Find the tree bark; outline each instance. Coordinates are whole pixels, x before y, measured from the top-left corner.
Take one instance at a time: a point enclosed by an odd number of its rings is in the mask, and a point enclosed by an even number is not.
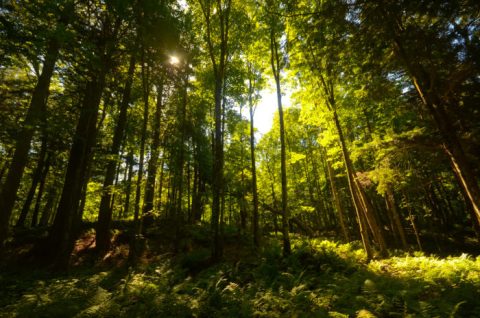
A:
[[[150,80],[150,67],[148,63],[145,59],[145,47],[142,47],[141,58],[141,73],[144,109],[143,110],[143,120],[141,132],[139,167],[137,176],[135,201],[134,208],[134,235],[130,245],[129,254],[129,262],[135,263],[143,248],[143,237],[141,237],[142,229],[142,220],[140,217],[140,212],[141,208],[140,204],[142,188],[142,184],[144,171],[144,165],[145,147],[147,135],[149,112]]]
[[[126,160],[126,164],[128,167],[128,176],[126,180],[125,199],[124,205],[123,218],[127,218],[130,207],[130,203],[131,189],[133,173],[133,167],[134,163],[133,152],[134,151],[130,150],[127,156]]]
[[[343,133],[335,108],[335,104],[332,97],[330,96],[331,100],[329,102],[335,126],[339,137],[339,141],[342,151],[342,153],[346,169],[349,188],[355,209],[361,237],[364,248],[367,254],[367,258],[370,259],[373,257],[373,251],[371,246],[369,237],[368,232],[365,221],[366,216],[364,211],[363,206],[359,197],[358,189],[354,179],[355,178],[353,170],[353,166],[350,157],[345,141]]]
[[[42,141],[41,147],[38,159],[37,165],[33,174],[31,186],[29,190],[18,220],[17,219],[16,227],[24,227],[26,219],[30,210],[31,204],[34,198],[37,186],[41,178],[43,169],[44,169],[45,159],[47,151],[47,142],[45,136]]]
[[[254,120],[253,97],[252,99],[253,91],[253,84],[251,78],[249,81],[249,103],[250,125],[250,155],[251,159],[252,181],[253,207],[253,220],[252,224],[253,234],[253,242],[255,247],[258,248],[260,245],[259,220],[259,206],[257,186],[256,162],[255,151],[255,145],[254,124]]]
[[[245,167],[244,158],[245,157],[244,150],[244,132],[242,128],[240,139],[241,150],[240,157],[240,167],[241,171],[240,186],[239,200],[238,201],[240,213],[240,229],[242,234],[246,233],[247,227],[247,215],[245,195],[245,178],[244,165]],[[240,105],[239,113],[242,114],[242,105]]]
[[[164,160],[163,154],[160,163],[160,174],[158,182],[158,192],[157,196],[156,207],[157,211],[161,211],[162,203],[163,205],[162,199],[163,195],[164,175]]]
[[[40,183],[38,191],[35,205],[33,215],[32,213],[31,227],[33,227],[37,226],[38,222],[38,217],[40,208],[41,198],[42,200],[45,185],[47,176],[51,165],[51,158],[52,154],[48,152],[47,157],[47,158],[45,162],[43,171],[40,179]]]
[[[174,201],[175,211],[174,210],[177,229],[177,231],[181,223],[184,219],[184,213],[182,204],[183,200],[184,180],[185,152],[186,126],[187,109],[188,85],[188,70],[185,70],[183,81],[184,81],[183,94],[178,115],[179,121],[180,138],[178,152],[178,162],[176,162],[177,167],[175,175],[175,181],[178,192],[176,196],[176,201]]]
[[[145,199],[144,197],[145,204],[143,210],[143,214],[151,212],[154,208],[154,201],[155,183],[156,179],[159,153],[160,141],[160,131],[161,119],[163,104],[163,83],[161,82],[157,87],[157,99],[154,120],[152,141],[151,150],[151,155],[150,159],[148,163],[147,174],[147,179],[145,187]]]
[[[17,193],[28,159],[28,153],[33,135],[45,113],[50,84],[54,69],[58,56],[60,46],[57,40],[52,38],[48,44],[44,62],[42,72],[37,81],[26,116],[16,142],[15,149],[9,168],[7,176],[5,181],[1,188],[0,197],[0,250],[2,250],[3,244],[8,235],[11,214],[17,197]]]
[[[377,244],[381,256],[386,256],[388,253],[386,242],[383,231],[374,209],[358,179],[353,175],[353,181],[354,181],[359,200],[363,210],[365,218],[373,236],[373,238]],[[352,173],[354,173],[353,166],[352,164]]]
[[[477,224],[480,224],[480,189],[477,179],[469,162],[459,138],[446,110],[445,102],[442,102],[442,94],[430,80],[431,76],[421,63],[412,59],[403,45],[400,35],[403,31],[398,26],[393,28],[393,38],[394,52],[398,58],[405,66],[420,98],[432,117],[440,134],[442,142],[442,146],[450,161],[451,166],[459,185],[465,200],[471,204]]]
[[[348,229],[346,222],[345,213],[343,209],[336,185],[334,179],[333,170],[329,161],[326,158],[326,162],[327,168],[329,181],[336,210],[338,214],[339,221],[345,241],[348,242],[350,241],[350,237]]]
[[[282,197],[282,225],[283,247],[283,254],[287,256],[291,253],[291,248],[289,234],[289,227],[288,223],[289,215],[287,200],[287,191],[286,158],[285,131],[281,96],[280,75],[280,59],[278,49],[278,45],[275,37],[275,33],[271,25],[270,39],[271,61],[271,68],[275,78],[277,99],[279,119],[281,152],[281,175]]]
[[[110,157],[106,168],[105,177],[102,190],[102,194],[99,211],[98,221],[96,229],[96,246],[97,250],[100,254],[104,254],[110,248],[110,228],[112,217],[111,200],[112,202],[112,186],[114,181],[120,148],[124,137],[128,113],[128,108],[130,101],[130,97],[134,74],[136,61],[134,52],[131,56],[126,80],[121,103],[119,115],[117,120],[111,147],[109,153]]]
[[[92,149],[95,143],[97,130],[96,124],[97,120],[100,101],[105,84],[106,75],[108,71],[108,61],[102,61],[104,62],[100,69],[98,74],[93,74],[91,80],[87,83],[79,119],[71,148],[62,192],[52,228],[48,238],[48,244],[45,249],[48,250],[49,261],[56,267],[64,267],[68,266],[70,254],[73,248],[78,223],[78,210],[82,189],[86,181],[86,171],[88,167],[91,156]]]
[[[145,147],[147,135],[148,122],[149,114],[149,98],[150,92],[149,73],[149,66],[144,57],[145,53],[145,48],[142,48],[141,74],[142,78],[143,94],[144,109],[143,110],[143,121],[141,133],[139,167],[137,180],[136,187],[136,191],[134,212],[135,234],[138,235],[141,233],[140,207],[141,191],[141,184],[143,180],[144,168]]]
[[[397,232],[401,240],[402,246],[405,250],[408,249],[408,244],[406,238],[406,236],[404,230],[398,210],[395,203],[395,199],[393,191],[390,187],[388,187],[386,195],[386,200],[388,207],[388,208],[391,212],[393,219],[395,227],[393,231]]]
[[[40,219],[39,226],[47,226],[49,223],[51,217],[51,213],[54,208],[55,208],[55,204],[57,197],[57,193],[58,191],[56,185],[53,185],[49,187],[46,204],[42,211],[42,214]]]
[[[223,137],[222,124],[222,87],[223,85],[221,80],[217,80],[215,84],[215,108],[214,115],[215,119],[214,146],[213,175],[213,189],[212,212],[212,217],[211,224],[213,235],[213,245],[212,258],[215,260],[221,259],[223,252],[222,247],[222,243],[220,240],[220,227],[221,199],[223,196],[223,146],[222,141]]]
[[[217,1],[216,14],[214,18],[218,19],[220,51],[217,57],[215,54],[214,41],[212,38],[213,27],[212,22],[212,3],[209,1],[205,2],[199,1],[206,24],[206,40],[213,69],[213,73],[215,81],[214,86],[214,102],[215,100],[214,115],[213,152],[213,163],[212,190],[213,194],[212,203],[211,228],[213,238],[212,251],[212,261],[218,261],[223,256],[223,245],[221,240],[220,225],[221,203],[224,193],[223,189],[224,185],[224,163],[223,140],[223,127],[222,120],[223,114],[222,103],[224,92],[223,90],[226,76],[226,69],[228,58],[229,24],[229,20],[231,8],[231,0],[226,0],[225,2]]]

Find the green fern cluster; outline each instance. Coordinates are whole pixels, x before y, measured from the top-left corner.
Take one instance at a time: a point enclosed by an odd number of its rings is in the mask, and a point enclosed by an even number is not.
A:
[[[40,273],[19,277],[4,275],[0,276],[0,317],[476,317],[480,316],[480,259],[464,255],[457,257],[440,258],[421,254],[397,256],[368,263],[359,243],[345,244],[318,239],[305,242],[299,238],[293,238],[293,253],[287,258],[282,256],[279,243],[272,239],[262,251],[257,252],[256,257],[214,264],[206,264],[209,250],[196,250],[174,257],[170,254],[157,256],[150,264],[135,268],[100,271],[92,269],[74,271],[67,276],[57,277]]]

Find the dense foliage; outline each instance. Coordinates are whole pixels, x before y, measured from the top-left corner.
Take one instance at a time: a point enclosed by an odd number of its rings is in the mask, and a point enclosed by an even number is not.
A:
[[[78,255],[85,252],[95,260],[106,260],[114,253],[119,237],[124,237],[126,266],[133,266],[121,285],[109,285],[98,272],[82,273],[59,282],[48,280],[37,287],[6,285],[9,289],[52,295],[52,299],[26,294],[20,299],[6,297],[1,305],[12,303],[7,310],[23,313],[69,302],[69,296],[55,291],[63,284],[71,286],[74,299],[93,299],[88,306],[74,304],[57,315],[98,315],[102,311],[128,316],[136,308],[122,308],[123,304],[142,296],[155,313],[178,311],[178,315],[261,316],[271,310],[283,316],[301,315],[302,305],[309,315],[368,315],[453,315],[464,310],[475,317],[479,310],[464,293],[478,294],[478,260],[467,256],[443,259],[422,255],[477,254],[480,234],[480,5],[479,1],[253,0],[84,0],[6,0],[0,5],[0,257],[2,267],[18,263],[47,270],[62,270],[83,262]],[[275,92],[277,110],[271,130],[262,136],[255,132],[255,112],[269,88]],[[244,278],[249,270],[227,261],[234,232],[246,248],[252,277]],[[149,243],[171,241],[168,251],[178,256],[153,260],[140,271],[135,267],[151,250]],[[193,260],[201,275],[193,278],[182,272],[181,257],[194,253],[204,261]],[[446,297],[449,292],[436,290],[454,284],[450,302],[442,305],[436,292]],[[192,247],[187,242],[194,228],[204,243]],[[433,273],[419,274],[417,285],[413,268],[431,265]],[[82,242],[86,222],[93,225],[90,244]],[[342,243],[319,243],[318,236]],[[91,287],[79,278],[91,275]],[[289,95],[292,104],[285,108],[285,95]]]

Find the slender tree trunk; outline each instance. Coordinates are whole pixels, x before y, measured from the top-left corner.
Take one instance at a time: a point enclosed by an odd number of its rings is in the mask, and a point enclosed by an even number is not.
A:
[[[221,210],[221,200],[223,196],[224,178],[223,126],[222,121],[223,114],[222,103],[224,92],[223,90],[226,77],[226,68],[228,60],[229,21],[231,8],[231,0],[223,2],[220,1],[216,2],[218,12],[216,12],[216,17],[211,17],[214,15],[212,7],[214,7],[210,1],[205,2],[199,1],[206,25],[206,40],[213,69],[213,74],[215,79],[214,88],[214,98],[215,102],[214,113],[213,152],[213,165],[212,188],[213,196],[212,201],[211,230],[213,235],[212,254],[212,260],[217,261],[223,256],[223,247],[219,221]],[[212,36],[213,31],[212,18],[218,22],[219,47],[220,51],[218,55],[215,54],[214,43]]]
[[[334,179],[333,170],[329,161],[326,159],[327,170],[328,172],[328,176],[336,210],[338,214],[339,221],[345,241],[348,242],[350,241],[350,237],[348,229],[346,222],[345,213],[343,209],[336,185]]]
[[[183,198],[184,178],[185,154],[186,125],[187,115],[187,99],[188,89],[187,91],[188,83],[188,73],[186,73],[184,79],[184,83],[182,100],[179,115],[180,140],[179,145],[178,166],[176,174],[176,182],[178,185],[178,194],[176,198],[175,207],[175,213],[177,222],[183,222],[184,218],[184,213],[182,205]],[[180,224],[176,223],[177,230]]]
[[[143,179],[144,169],[145,143],[146,144],[149,110],[149,97],[150,93],[149,72],[150,67],[145,60],[145,49],[143,46],[141,57],[141,72],[143,92],[143,100],[144,104],[142,129],[141,131],[140,150],[139,167],[136,186],[136,191],[134,211],[134,225],[135,231],[131,247],[130,246],[129,257],[130,261],[134,262],[140,253],[142,241],[140,240],[140,235],[142,231],[142,221],[140,218],[140,210],[141,188]]]
[[[47,46],[44,65],[43,64],[42,72],[37,81],[24,122],[16,140],[15,150],[11,161],[6,179],[1,188],[0,197],[0,252],[3,248],[3,241],[7,238],[12,211],[17,197],[17,193],[28,159],[28,153],[30,149],[30,144],[37,126],[40,124],[40,119],[44,118],[51,79],[58,56],[59,50],[59,44],[57,40],[51,39]]]
[[[254,113],[252,96],[253,94],[252,80],[249,80],[249,103],[250,125],[250,155],[251,159],[252,181],[253,207],[253,222],[252,226],[253,230],[253,240],[254,246],[258,248],[260,245],[259,220],[259,207],[257,185],[256,163],[255,150],[255,146],[254,123]]]
[[[354,205],[359,226],[360,233],[363,245],[365,250],[367,254],[367,258],[370,259],[373,257],[373,251],[371,247],[366,225],[365,222],[365,213],[363,210],[362,204],[360,200],[358,190],[354,180],[354,175],[353,168],[348,150],[345,141],[343,133],[335,108],[334,102],[332,99],[330,102],[334,121],[338,136],[339,136],[339,141],[342,151],[344,161],[346,168],[348,184],[352,199]]]
[[[282,224],[283,246],[283,251],[284,255],[289,255],[291,252],[289,233],[289,227],[288,223],[289,215],[287,200],[287,191],[286,158],[285,131],[281,96],[280,77],[280,59],[276,40],[274,31],[272,26],[270,36],[271,46],[270,44],[271,56],[271,65],[274,76],[275,77],[278,109],[279,117],[280,135],[281,153],[281,174],[282,196]]]
[[[127,155],[126,164],[128,167],[128,176],[126,180],[125,200],[124,205],[123,217],[125,218],[129,215],[128,214],[130,207],[130,202],[131,190],[133,171],[134,160],[133,156],[133,152],[131,149]]]
[[[41,178],[45,163],[45,159],[47,152],[47,141],[45,136],[42,141],[41,147],[38,160],[37,165],[33,174],[31,186],[28,193],[20,214],[19,218],[16,224],[16,227],[24,227],[26,219],[30,210],[31,204],[33,201],[38,184]]]
[[[48,192],[47,199],[45,206],[42,211],[42,214],[40,219],[39,226],[47,226],[49,223],[52,211],[55,207],[55,203],[57,198],[57,193],[58,191],[56,185],[51,185],[49,188]]]
[[[151,154],[150,159],[148,163],[147,174],[147,179],[145,187],[145,195],[144,199],[145,203],[143,210],[143,214],[151,212],[154,208],[154,200],[155,184],[157,172],[158,159],[159,155],[160,140],[160,136],[161,114],[163,106],[163,100],[162,102],[163,92],[163,83],[161,82],[157,87],[157,99],[155,113],[154,117],[153,132],[151,150]]]
[[[404,31],[397,29],[393,30],[394,34],[393,40],[395,52],[398,58],[404,63],[417,92],[433,119],[436,125],[442,139],[442,146],[450,161],[450,163],[466,201],[469,202],[473,210],[476,222],[480,224],[480,188],[476,176],[473,171],[454,127],[442,101],[441,94],[432,84],[428,73],[421,64],[411,59],[404,47],[401,38],[397,35]]]
[[[386,242],[381,226],[375,211],[364,190],[358,179],[354,177],[353,179],[355,183],[356,189],[360,203],[361,203],[365,218],[369,227],[378,246],[381,256],[387,255],[388,253]],[[353,165],[352,166],[352,172],[354,172]]]
[[[120,106],[120,112],[117,120],[111,147],[109,152],[110,158],[107,164],[104,182],[102,190],[102,194],[99,211],[98,222],[96,229],[96,248],[100,254],[104,254],[110,248],[110,229],[112,217],[111,200],[112,202],[112,186],[115,178],[116,170],[120,148],[123,140],[127,123],[128,109],[136,62],[134,52],[131,56],[126,81]]]
[[[143,117],[143,121],[141,133],[140,150],[140,154],[138,175],[136,187],[135,210],[134,216],[134,220],[137,228],[136,233],[139,234],[140,232],[140,223],[139,219],[141,191],[141,184],[143,180],[144,168],[145,147],[147,135],[147,131],[149,114],[149,97],[150,93],[149,80],[149,67],[146,63],[142,57],[142,70],[143,94],[144,106]]]
[[[163,154],[160,163],[160,174],[158,184],[158,190],[156,206],[157,211],[161,211],[162,203],[163,186],[164,182],[164,161]]]
[[[47,158],[45,162],[43,171],[40,180],[39,190],[38,191],[35,205],[33,215],[32,213],[31,227],[33,227],[37,226],[38,222],[38,218],[40,207],[41,200],[43,195],[45,185],[47,176],[50,168],[51,162],[51,153],[47,153]]]
[[[87,198],[88,187],[88,183],[90,179],[92,173],[93,159],[93,152],[92,152],[89,157],[87,166],[85,170],[84,178],[85,180],[83,183],[80,198],[80,202],[74,223],[80,224],[82,222]],[[97,125],[97,130],[99,126]]]
[[[221,259],[223,253],[221,240],[220,229],[221,198],[223,195],[223,162],[222,158],[223,152],[223,146],[222,142],[223,138],[222,123],[222,90],[223,86],[222,79],[221,77],[215,81],[215,106],[214,115],[215,119],[214,138],[214,148],[213,171],[213,189],[212,212],[211,224],[213,235],[213,245],[212,258],[215,260]]]
[[[189,159],[187,162],[187,206],[187,213],[188,219],[187,217],[187,222],[189,222],[192,220],[191,207],[191,184],[192,180],[191,179],[191,162]]]
[[[198,209],[199,203],[198,201],[199,183],[198,163],[196,162],[196,158],[194,159],[193,168],[193,178],[192,197],[191,216],[190,223],[194,224],[197,220]],[[194,154],[194,158],[198,155]],[[196,152],[195,149],[194,152]]]
[[[386,199],[388,207],[388,208],[391,212],[393,219],[395,227],[396,228],[391,231],[397,232],[401,240],[402,246],[405,250],[408,249],[408,244],[406,238],[406,236],[404,230],[398,210],[395,203],[395,199],[394,194],[391,188],[389,187],[388,187],[386,195]]]
[[[115,180],[113,186],[114,190],[118,189],[119,179],[120,175],[120,171],[122,162],[121,158],[123,157],[123,145],[120,151],[119,159],[115,170],[116,171],[115,176]],[[116,191],[113,191],[112,197],[110,205],[110,209],[112,214],[112,218],[114,218],[115,206],[115,201],[118,195],[117,195]],[[120,219],[121,212],[121,208],[118,214],[117,212],[117,220]]]
[[[411,207],[407,205],[408,216],[408,220],[409,220],[416,239],[419,250],[421,251],[423,250],[420,238],[420,234],[417,227],[415,220],[415,216],[412,213],[412,209]],[[408,201],[408,199],[406,193],[402,193],[403,197],[403,198],[407,203]]]
[[[241,176],[240,183],[241,184],[240,191],[240,197],[239,204],[240,214],[241,218],[240,227],[242,234],[246,233],[247,227],[247,215],[245,195],[245,180],[244,165],[245,167],[244,159],[245,155],[244,154],[244,132],[242,129],[240,139],[241,148],[240,161]],[[242,114],[242,105],[240,105],[239,113]]]

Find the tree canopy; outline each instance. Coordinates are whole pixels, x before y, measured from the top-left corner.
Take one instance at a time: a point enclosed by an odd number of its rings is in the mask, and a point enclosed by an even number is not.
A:
[[[5,265],[18,258],[44,268],[57,270],[71,267],[80,251],[87,251],[95,261],[108,259],[125,235],[127,264],[138,264],[151,248],[151,240],[168,241],[174,253],[201,251],[196,267],[212,265],[231,257],[231,238],[236,234],[253,255],[260,255],[280,241],[284,260],[299,252],[294,244],[320,238],[361,246],[366,260],[387,259],[396,253],[478,253],[480,230],[480,3],[474,1],[259,0],[127,0],[45,1],[13,0],[0,3],[0,257]],[[261,136],[257,131],[256,109],[264,107],[267,90],[275,90],[275,114],[271,130]],[[21,254],[18,248],[26,232],[35,237]],[[196,230],[204,236],[200,247],[195,245]],[[85,233],[90,233],[93,242],[85,246]],[[292,105],[284,105],[288,95]]]

